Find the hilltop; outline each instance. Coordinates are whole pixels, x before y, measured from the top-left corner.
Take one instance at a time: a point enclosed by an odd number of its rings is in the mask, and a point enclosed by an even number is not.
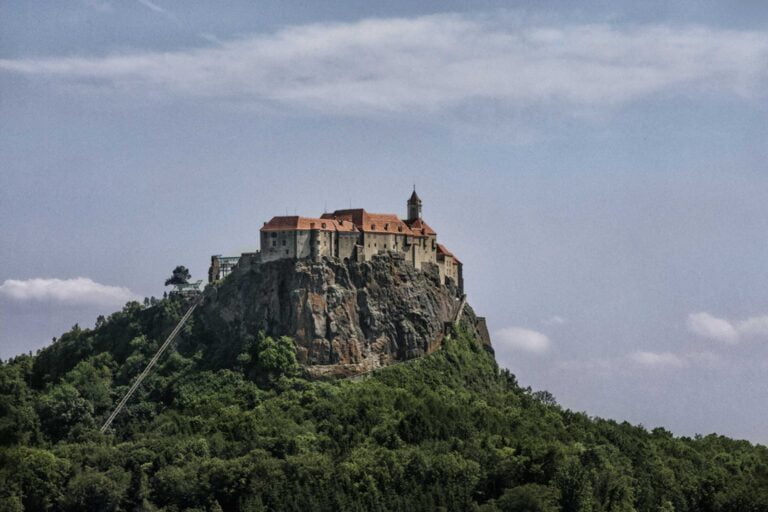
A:
[[[385,255],[364,262],[302,261],[281,260],[237,269],[219,285],[210,287],[174,347],[153,371],[106,435],[97,429],[190,304],[183,296],[129,305],[88,329],[77,326],[34,356],[20,356],[0,366],[0,510],[264,510],[647,511],[768,511],[768,449],[718,436],[676,438],[668,431],[597,419],[561,408],[550,394],[525,388],[509,372],[498,368],[477,317],[462,301],[459,326],[450,323],[458,294],[425,271],[398,267],[398,260]],[[391,365],[354,379],[309,379],[312,375],[343,372],[310,372],[311,366],[345,368],[368,360]],[[338,302],[315,307],[319,297],[337,296]]]
[[[298,362],[312,375],[351,375],[428,354],[439,348],[450,327],[456,322],[489,349],[491,344],[483,317],[477,317],[452,281],[442,282],[436,265],[425,265],[420,271],[396,252],[374,255],[369,261],[341,261],[335,258],[324,258],[318,261],[307,259],[281,259],[265,263],[251,263],[244,257],[228,278],[208,288],[198,321],[206,332],[202,336],[218,347],[231,345],[231,340],[252,336],[259,332],[275,337],[290,336],[295,342]]]

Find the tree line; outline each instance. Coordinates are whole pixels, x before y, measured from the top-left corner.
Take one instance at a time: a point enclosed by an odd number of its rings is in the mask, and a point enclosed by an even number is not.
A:
[[[395,510],[591,512],[668,511],[768,511],[768,453],[765,447],[718,436],[676,437],[667,431],[594,418],[559,407],[551,394],[522,387],[508,371],[499,369],[492,356],[465,333],[455,333],[440,351],[415,361],[384,369],[361,381],[310,381],[301,376],[292,339],[248,332],[234,325],[226,344],[210,344],[204,327],[194,319],[105,435],[97,429],[186,308],[183,299],[175,297],[141,304],[133,301],[89,330],[76,326],[35,355],[22,355],[0,365],[0,511],[338,511],[386,511]]]

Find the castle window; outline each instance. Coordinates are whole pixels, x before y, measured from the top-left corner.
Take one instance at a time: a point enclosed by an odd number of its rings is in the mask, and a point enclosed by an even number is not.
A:
[[[289,253],[289,252],[286,248],[285,253],[287,256]]]
[[[282,242],[282,246],[286,246],[286,240],[283,239]]]
[[[273,240],[272,243],[272,247],[276,247],[276,240]]]
[[[270,235],[272,238],[276,238],[277,234],[276,232],[272,232]]]

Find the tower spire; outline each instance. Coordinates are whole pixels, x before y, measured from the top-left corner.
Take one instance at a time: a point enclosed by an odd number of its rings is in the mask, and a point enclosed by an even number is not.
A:
[[[421,218],[422,212],[422,202],[417,193],[416,194],[415,183],[414,188],[412,193],[407,203],[407,220],[410,222]]]

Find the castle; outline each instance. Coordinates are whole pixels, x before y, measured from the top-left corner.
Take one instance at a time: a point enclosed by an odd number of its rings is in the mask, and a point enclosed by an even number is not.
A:
[[[437,267],[441,283],[451,280],[456,284],[459,290],[463,290],[463,271],[461,261],[442,245],[437,242],[437,234],[422,218],[422,201],[414,190],[407,202],[407,219],[401,219],[395,214],[370,213],[361,208],[340,210],[323,214],[318,218],[295,216],[275,216],[260,228],[260,252],[243,254],[261,263],[282,259],[310,259],[318,261],[324,257],[352,261],[368,261],[377,254],[393,253],[402,257],[419,270],[431,264]],[[241,258],[216,255],[212,257],[208,280],[212,282],[227,276]]]

